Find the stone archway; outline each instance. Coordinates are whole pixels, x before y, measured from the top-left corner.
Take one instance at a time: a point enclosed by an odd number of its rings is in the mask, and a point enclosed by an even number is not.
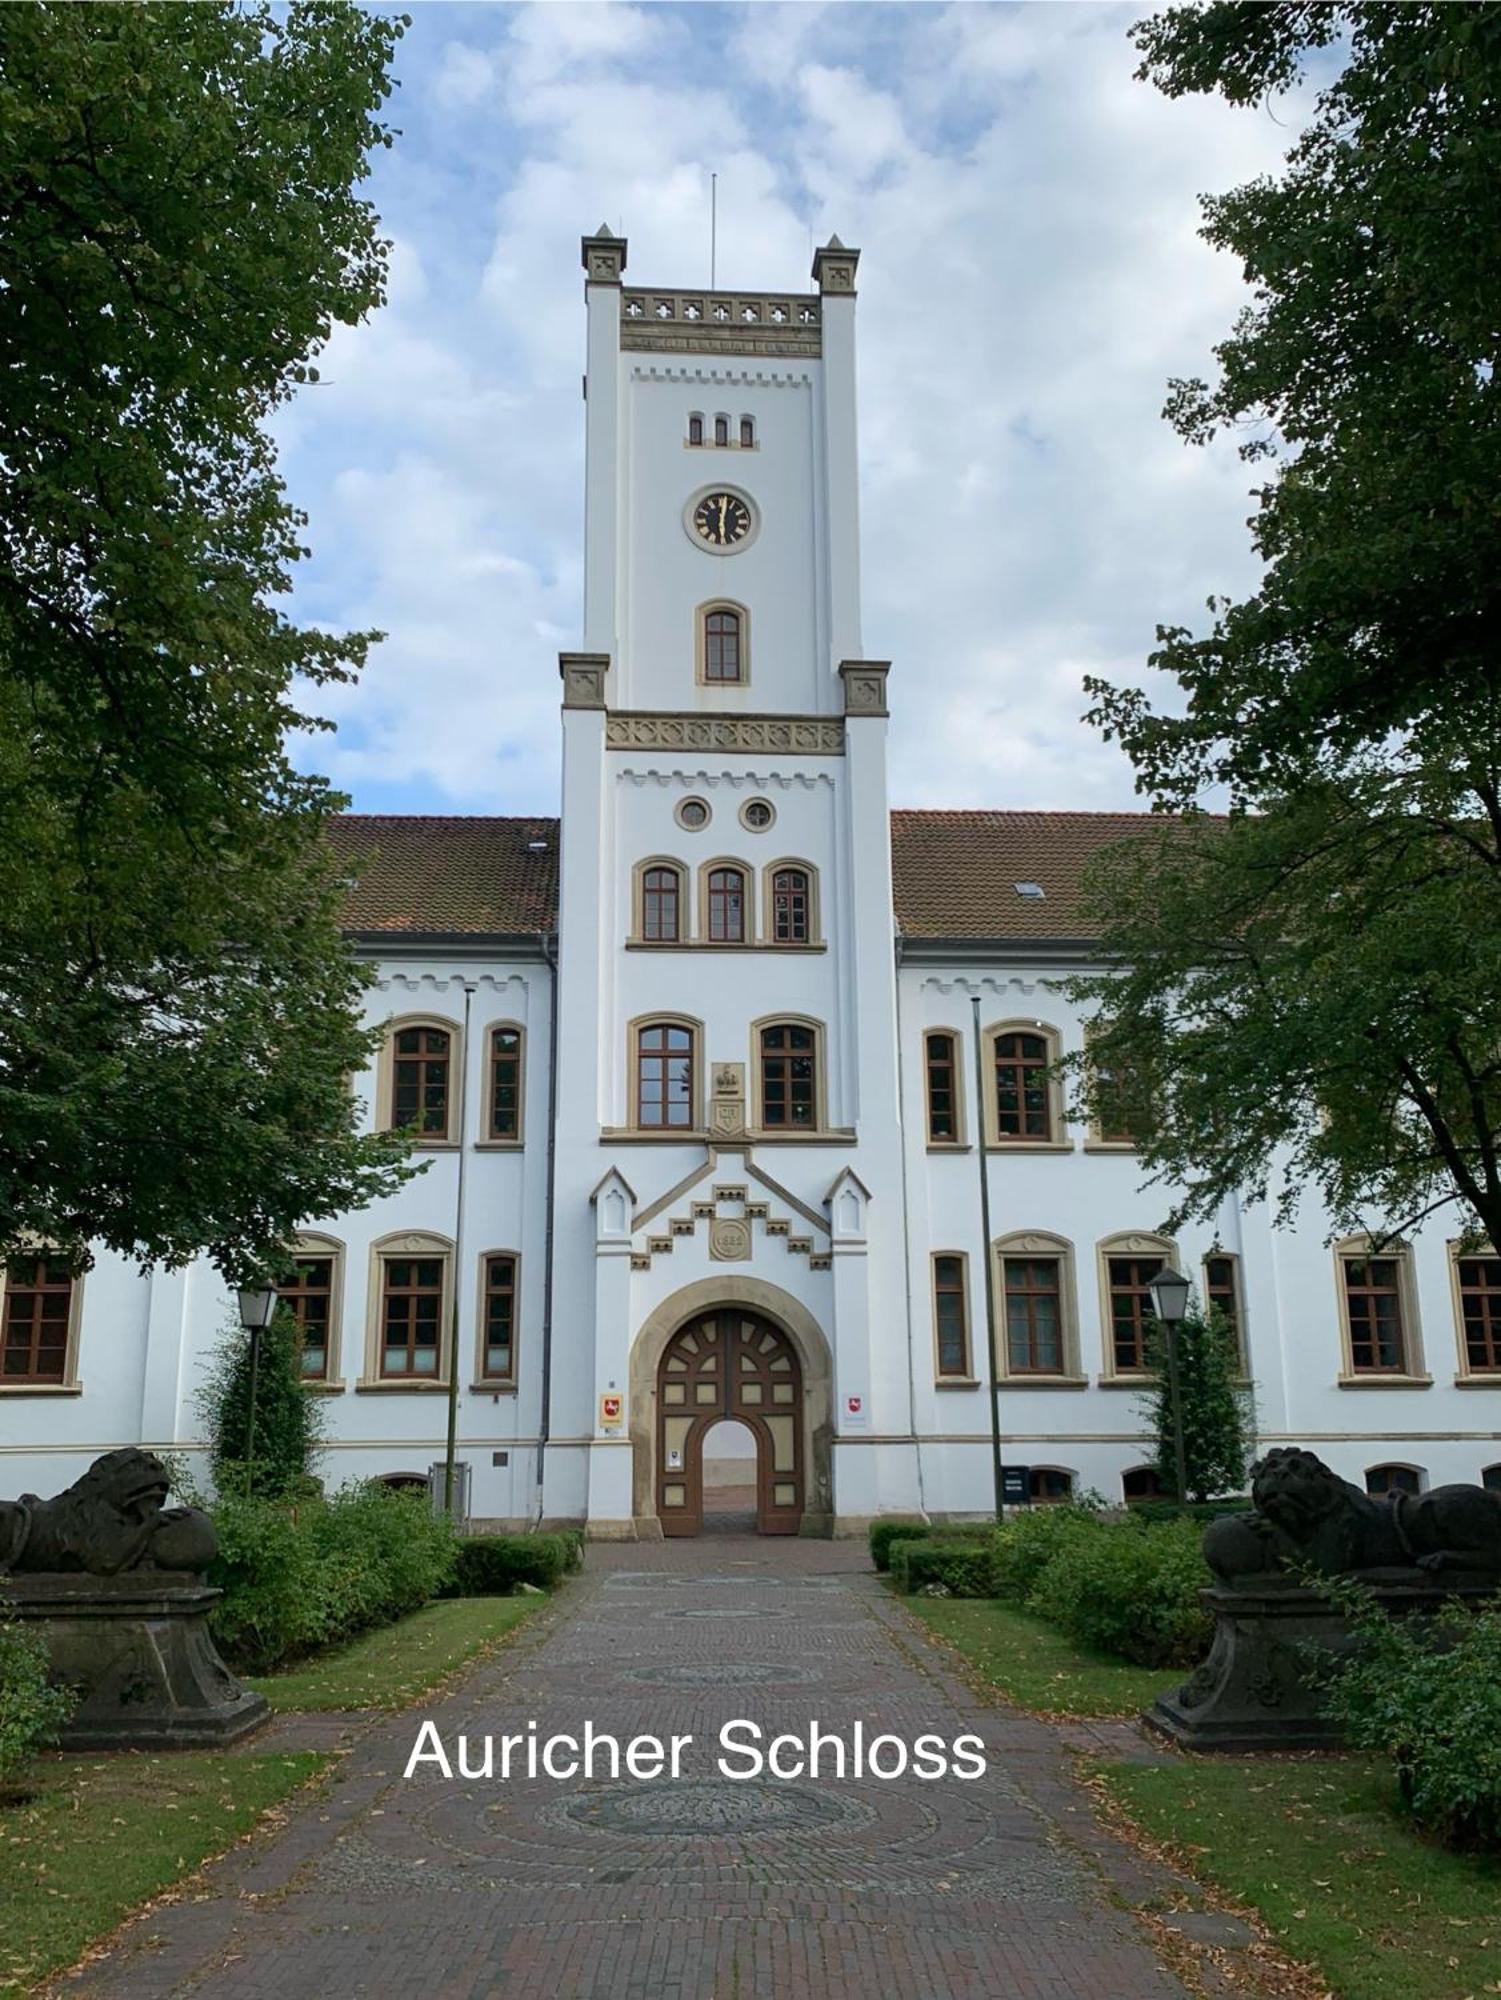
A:
[[[740,1274],[698,1280],[663,1301],[646,1317],[631,1348],[629,1410],[633,1463],[633,1512],[638,1535],[646,1539],[662,1535],[658,1509],[660,1437],[658,1383],[667,1349],[685,1325],[706,1314],[739,1307],[766,1320],[790,1344],[802,1380],[797,1439],[802,1482],[800,1534],[829,1536],[833,1527],[832,1462],[832,1356],[822,1329],[807,1307],[774,1284]]]
[[[754,1524],[760,1534],[793,1534],[799,1531],[806,1501],[801,1360],[791,1339],[771,1319],[742,1305],[728,1305],[692,1315],[669,1340],[657,1373],[656,1509],[663,1535],[698,1535],[705,1526],[705,1451],[709,1434],[728,1422],[748,1432],[754,1444]]]

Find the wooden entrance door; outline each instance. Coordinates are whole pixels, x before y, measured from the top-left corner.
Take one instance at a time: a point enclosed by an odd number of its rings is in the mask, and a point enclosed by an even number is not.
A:
[[[796,1534],[804,1506],[801,1370],[791,1342],[769,1320],[737,1308],[724,1308],[697,1316],[674,1335],[660,1361],[657,1386],[657,1513],[665,1536],[700,1533],[703,1521],[703,1443],[709,1431],[721,1418],[737,1418],[750,1428],[756,1439],[757,1528],[764,1534]]]

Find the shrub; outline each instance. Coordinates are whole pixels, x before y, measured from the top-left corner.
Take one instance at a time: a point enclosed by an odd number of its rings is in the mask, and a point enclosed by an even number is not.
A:
[[[1211,1579],[1200,1550],[1200,1530],[1189,1521],[1152,1526],[1130,1520],[1098,1523],[1091,1531],[1064,1537],[1027,1596],[1028,1606],[1081,1642],[1146,1666],[1192,1665],[1201,1657],[1212,1633],[1212,1616],[1199,1604],[1199,1592]]]
[[[1182,1502],[1169,1498],[1134,1500],[1128,1503],[1132,1516],[1149,1523],[1189,1519],[1203,1526],[1222,1516],[1251,1511],[1252,1502],[1247,1494],[1211,1500]]]
[[[568,1573],[577,1573],[583,1570],[587,1540],[585,1530],[581,1527],[568,1527],[553,1531],[565,1544],[568,1552],[566,1566]]]
[[[1010,1516],[997,1533],[995,1574],[997,1595],[1026,1599],[1046,1567],[1065,1545],[1082,1534],[1096,1532],[1102,1524],[1097,1511],[1073,1502],[1019,1510]]]
[[[11,1774],[33,1752],[54,1741],[78,1703],[73,1691],[50,1684],[48,1652],[43,1636],[17,1623],[5,1621],[0,1609],[0,1780]]]
[[[1206,1312],[1194,1305],[1177,1328],[1178,1393],[1188,1494],[1174,1497],[1199,1501],[1243,1490],[1255,1428],[1254,1398],[1243,1379],[1243,1362],[1233,1328],[1218,1307]],[[1177,1478],[1174,1413],[1167,1364],[1167,1334],[1154,1323],[1149,1334],[1146,1359],[1155,1377],[1141,1407],[1155,1441],[1155,1465],[1165,1488],[1175,1491]]]
[[[1420,1830],[1453,1848],[1501,1849],[1501,1606],[1475,1612],[1455,1603],[1432,1620],[1391,1617],[1355,1582],[1321,1582],[1319,1587],[1342,1607],[1355,1635],[1355,1647],[1344,1659],[1323,1666],[1323,1703],[1353,1747],[1385,1755],[1395,1767],[1402,1804]]]
[[[570,1564],[570,1545],[563,1534],[541,1533],[536,1534],[476,1536],[460,1540],[452,1594],[462,1596],[502,1595],[523,1583],[548,1590],[557,1584]]]
[[[893,1543],[901,1539],[925,1538],[931,1531],[928,1525],[915,1520],[883,1517],[871,1523],[868,1532],[870,1553],[875,1569],[880,1572],[889,1571],[891,1564],[891,1551]]]
[[[943,1585],[953,1597],[982,1598],[995,1595],[996,1538],[991,1530],[982,1539],[937,1537],[898,1540],[893,1551],[892,1572],[899,1588],[910,1594],[932,1585]]]
[[[195,1399],[208,1439],[211,1472],[217,1492],[274,1499],[307,1497],[317,1488],[311,1471],[322,1446],[325,1410],[320,1396],[306,1387],[301,1374],[301,1337],[294,1317],[282,1310],[260,1335],[255,1397],[254,1466],[248,1465],[250,1396],[250,1336],[236,1323],[228,1327],[209,1358],[206,1377]]]

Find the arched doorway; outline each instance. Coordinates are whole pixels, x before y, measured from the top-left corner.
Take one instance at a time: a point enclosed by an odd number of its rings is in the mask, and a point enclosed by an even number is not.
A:
[[[761,1534],[795,1534],[800,1527],[805,1499],[801,1412],[802,1378],[797,1353],[787,1336],[767,1318],[735,1306],[697,1314],[670,1338],[659,1364],[657,1386],[657,1513],[664,1535],[693,1535],[702,1531],[704,1520],[704,1443],[710,1431],[725,1418],[738,1420],[754,1437],[755,1524]]]

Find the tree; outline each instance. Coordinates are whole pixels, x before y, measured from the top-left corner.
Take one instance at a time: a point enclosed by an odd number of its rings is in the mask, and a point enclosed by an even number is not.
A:
[[[292,622],[285,603],[305,524],[277,478],[265,421],[303,381],[335,323],[354,324],[382,301],[386,248],[357,186],[391,133],[378,117],[402,20],[331,0],[291,4],[0,8],[0,693],[0,1254],[40,1239],[82,1264],[91,1239],[152,1262],[209,1253],[229,1272],[266,1259],[307,1214],[362,1204],[406,1177],[401,1141],[356,1134],[347,1082],[376,1044],[359,1019],[363,975],[339,935],[339,878],[323,836],[338,796],[290,764],[287,732],[317,725],[293,695],[354,674],[372,635],[338,635]]]
[[[1187,809],[1101,860],[1088,892],[1108,965],[1070,988],[1104,1015],[1088,1059],[1135,1090],[1133,1128],[1153,1178],[1178,1185],[1174,1217],[1210,1217],[1232,1191],[1272,1196],[1285,1220],[1307,1186],[1318,1189],[1337,1228],[1399,1229],[1450,1205],[1465,1232],[1501,1243],[1501,778],[1501,435],[1493,369],[1501,322],[1501,7],[1221,5],[1171,9],[1137,26],[1145,75],[1171,94],[1217,89],[1242,104],[1293,81],[1313,52],[1343,38],[1344,59],[1281,175],[1205,202],[1207,238],[1241,257],[1255,296],[1217,355],[1218,381],[1174,383],[1166,414],[1188,440],[1202,443],[1225,425],[1245,430],[1244,457],[1272,466],[1251,531],[1265,566],[1257,593],[1238,605],[1212,599],[1209,635],[1162,629],[1152,663],[1175,677],[1185,699],[1177,713],[1155,712],[1142,692],[1093,683],[1095,721],[1124,744],[1155,807]],[[1228,789],[1228,820],[1197,811],[1211,784]],[[1087,1105],[1100,1093],[1082,1060],[1072,1065]]]
[[[1182,1427],[1187,1494],[1176,1495],[1177,1480],[1174,1420],[1166,1366],[1166,1335],[1158,1331],[1148,1342],[1148,1355],[1158,1377],[1144,1400],[1144,1410],[1156,1444],[1154,1464],[1163,1485],[1181,1499],[1200,1501],[1243,1492],[1254,1429],[1251,1392],[1242,1379],[1242,1364],[1234,1334],[1221,1312],[1190,1307],[1177,1329],[1178,1392]]]
[[[237,1325],[229,1326],[211,1358],[196,1401],[208,1437],[211,1472],[219,1495],[237,1493],[264,1499],[295,1498],[308,1488],[324,1437],[323,1406],[316,1392],[308,1389],[301,1375],[302,1342],[294,1315],[282,1309],[260,1334],[256,1370],[253,1442],[250,1433],[251,1348],[248,1333]]]

